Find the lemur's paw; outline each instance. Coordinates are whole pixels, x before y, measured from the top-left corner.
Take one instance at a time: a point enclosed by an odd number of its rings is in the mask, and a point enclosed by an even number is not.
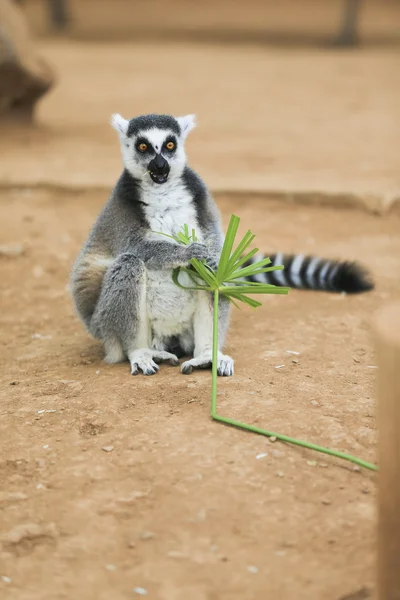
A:
[[[178,358],[173,354],[163,351],[158,351],[150,349],[139,349],[131,353],[129,357],[131,366],[131,375],[137,375],[141,372],[147,376],[153,375],[157,373],[159,369],[158,363],[169,361],[171,365],[175,366],[179,365]]]
[[[187,246],[186,250],[187,260],[190,261],[193,257],[201,261],[208,259],[209,252],[208,247],[204,244],[198,242],[194,242]]]
[[[212,359],[211,352],[208,351],[201,354],[197,357],[183,363],[181,367],[181,372],[186,375],[192,373],[193,369],[207,369],[212,367]],[[234,360],[230,357],[219,352],[218,355],[218,359],[217,372],[219,376],[232,376],[234,373]]]
[[[227,355],[222,355],[218,360],[218,365],[217,372],[219,376],[223,376],[227,377],[229,376],[233,376],[234,372],[234,360],[230,357]]]
[[[219,261],[220,260],[215,257],[208,256],[206,260],[206,265],[210,267],[213,271],[216,271],[218,267]]]

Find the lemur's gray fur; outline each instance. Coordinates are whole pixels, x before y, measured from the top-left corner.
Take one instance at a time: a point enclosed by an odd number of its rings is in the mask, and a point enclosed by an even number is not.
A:
[[[193,357],[182,364],[181,371],[188,374],[195,368],[205,368],[211,366],[212,350],[212,298],[208,292],[183,290],[172,282],[172,270],[179,266],[187,266],[191,258],[205,259],[210,266],[217,267],[223,240],[219,212],[205,184],[186,164],[184,141],[195,125],[194,115],[176,118],[166,115],[148,115],[126,120],[119,115],[113,115],[112,124],[119,134],[124,166],[123,172],[103,210],[97,220],[74,266],[71,279],[75,306],[90,333],[104,342],[106,362],[114,363],[129,359],[132,374],[152,375],[158,371],[158,362],[165,361],[178,365],[178,357],[188,355]],[[314,257],[290,256],[279,254],[270,255],[273,264],[284,264],[285,271],[274,271],[254,278],[278,285],[355,293],[373,288],[365,269],[354,263],[331,261]],[[185,224],[195,230],[199,241],[188,246],[183,246],[154,232],[176,235]],[[219,312],[219,343],[222,350],[228,326],[229,302],[222,297]],[[229,376],[234,373],[234,360],[218,351],[218,375]],[[183,272],[179,280],[184,284],[190,282]]]

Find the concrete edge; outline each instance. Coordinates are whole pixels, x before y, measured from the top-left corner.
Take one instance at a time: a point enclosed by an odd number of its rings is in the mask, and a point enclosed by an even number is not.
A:
[[[344,192],[300,191],[267,190],[225,189],[214,189],[212,191],[216,198],[221,197],[241,198],[245,196],[251,199],[259,199],[267,201],[278,200],[283,202],[304,205],[338,207],[344,209],[355,209],[362,210],[371,214],[382,215],[394,212],[400,214],[400,196],[387,197],[370,194],[363,194]],[[54,182],[19,183],[0,181],[0,190],[7,191],[25,190],[38,191],[47,191],[56,194],[76,193],[81,194],[92,192],[106,193],[111,191],[112,186],[76,184],[71,185]]]

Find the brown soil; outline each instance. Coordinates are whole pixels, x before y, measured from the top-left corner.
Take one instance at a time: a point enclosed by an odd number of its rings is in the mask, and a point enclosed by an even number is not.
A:
[[[150,600],[256,600],[275,597],[284,600],[328,600],[374,598],[375,538],[375,475],[343,462],[213,423],[210,419],[210,375],[207,371],[187,376],[165,365],[156,376],[131,378],[127,364],[108,366],[102,362],[102,347],[89,338],[74,315],[66,285],[72,262],[107,193],[67,193],[16,189],[2,193],[0,200],[1,244],[22,243],[25,251],[19,256],[0,258],[2,342],[0,452],[1,507],[0,596],[6,600],[104,599],[120,600],[138,597],[142,587]],[[357,297],[291,291],[288,297],[269,297],[258,311],[234,311],[228,350],[236,359],[236,376],[219,381],[219,409],[224,415],[376,460],[375,391],[375,358],[371,341],[371,315],[383,302],[400,296],[399,216],[378,217],[351,210],[297,206],[290,204],[220,197],[225,223],[233,211],[241,216],[243,228],[252,227],[262,248],[316,252],[329,256],[357,258],[369,265],[377,279],[377,291]]]

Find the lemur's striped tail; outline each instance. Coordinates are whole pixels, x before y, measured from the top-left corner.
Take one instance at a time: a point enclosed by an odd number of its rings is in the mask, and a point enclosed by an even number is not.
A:
[[[282,286],[288,286],[294,288],[320,290],[331,292],[345,292],[351,294],[364,292],[374,289],[374,284],[369,273],[363,266],[356,262],[331,260],[310,256],[277,253],[275,254],[256,255],[251,259],[252,263],[267,256],[271,259],[271,265],[283,265],[285,270],[277,270],[250,277],[250,280]]]

